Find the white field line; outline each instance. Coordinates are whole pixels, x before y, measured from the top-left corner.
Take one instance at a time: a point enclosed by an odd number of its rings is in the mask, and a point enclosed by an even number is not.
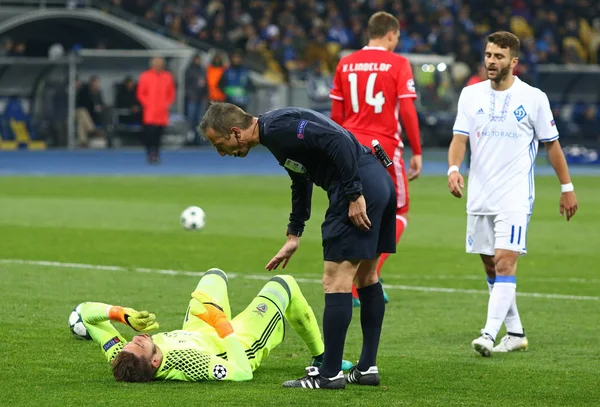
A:
[[[193,276],[198,277],[202,276],[205,272],[195,271],[189,271],[166,269],[158,269],[135,267],[130,267],[103,265],[72,263],[49,261],[40,261],[16,259],[0,259],[0,264],[19,264],[35,266],[81,269],[100,270],[106,271],[150,273],[155,274]],[[489,295],[488,290],[484,290],[453,288],[383,284],[386,289],[411,291],[449,293],[476,294]],[[517,292],[517,296],[524,297],[586,301],[600,301],[600,297],[596,296],[583,296],[545,293]],[[257,274],[231,273],[227,272],[228,278],[235,278],[266,281],[270,279],[274,274]],[[296,281],[306,283],[321,284],[323,280],[319,279],[297,277]]]

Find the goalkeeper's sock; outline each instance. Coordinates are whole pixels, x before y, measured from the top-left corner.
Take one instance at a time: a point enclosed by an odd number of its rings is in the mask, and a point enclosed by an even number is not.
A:
[[[357,369],[362,372],[366,371],[373,366],[375,366],[385,310],[385,303],[383,293],[382,283],[378,282],[377,283],[358,289],[361,305],[361,312],[360,317],[363,339],[363,344],[360,358],[357,364]]]
[[[329,293],[325,295],[325,306],[323,318],[323,330],[325,346],[325,350],[323,364],[319,370],[322,377],[331,378],[337,376],[340,371],[343,358],[343,353],[347,331],[352,319],[352,296],[349,291],[348,293]]]
[[[484,330],[484,332],[495,339],[501,327],[504,322],[513,301],[516,295],[516,276],[497,276],[493,289],[489,299],[487,321]]]
[[[289,291],[291,299],[288,306],[283,311],[286,319],[293,329],[301,338],[306,345],[312,357],[320,356],[324,351],[324,346],[317,320],[313,310],[304,297],[295,279],[291,275],[275,276],[271,281],[278,282],[283,282]]]
[[[228,279],[224,271],[217,268],[212,268],[205,273],[200,280],[195,290],[196,291],[200,291],[208,294],[217,301],[217,303],[223,310],[228,319],[231,319],[231,312],[227,289]]]

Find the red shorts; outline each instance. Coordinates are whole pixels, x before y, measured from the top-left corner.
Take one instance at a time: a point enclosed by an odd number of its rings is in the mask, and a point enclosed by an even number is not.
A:
[[[409,199],[408,180],[402,156],[403,150],[403,145],[401,141],[397,139],[389,137],[378,137],[377,139],[380,143],[391,160],[392,160],[393,164],[387,168],[388,172],[392,178],[397,194],[397,215],[401,215],[406,214],[409,210]],[[371,148],[371,142],[375,137],[371,136],[367,137],[361,136],[356,136],[357,140],[362,144],[370,148]]]

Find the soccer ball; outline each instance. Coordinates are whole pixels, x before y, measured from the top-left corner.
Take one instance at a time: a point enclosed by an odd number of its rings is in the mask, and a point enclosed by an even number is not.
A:
[[[224,380],[227,376],[228,373],[226,367],[220,364],[218,364],[213,367],[213,375],[216,380]]]
[[[71,313],[69,317],[68,324],[69,322],[69,328],[76,338],[84,340],[90,340],[92,339],[87,330],[83,322],[80,312],[82,304],[79,304]]]
[[[180,217],[180,221],[185,230],[198,230],[202,229],[205,225],[206,221],[206,216],[204,211],[200,208],[196,206],[190,206],[182,212]]]

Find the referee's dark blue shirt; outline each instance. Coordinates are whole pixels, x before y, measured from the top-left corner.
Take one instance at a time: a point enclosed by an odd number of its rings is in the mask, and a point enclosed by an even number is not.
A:
[[[270,111],[260,116],[258,120],[260,143],[270,150],[279,162],[288,172],[292,180],[292,211],[287,232],[299,235],[303,232],[305,221],[309,219],[311,203],[313,183],[327,191],[329,196],[338,188],[342,188],[342,193],[349,198],[353,198],[362,193],[362,185],[358,169],[360,163],[374,158],[369,149],[361,145],[352,134],[327,117],[317,112],[302,108],[283,108]]]

